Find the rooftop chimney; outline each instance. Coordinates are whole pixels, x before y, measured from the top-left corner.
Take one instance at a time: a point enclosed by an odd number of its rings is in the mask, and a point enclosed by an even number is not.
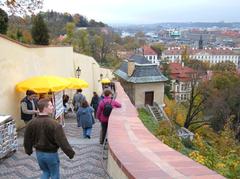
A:
[[[132,76],[133,73],[135,69],[135,62],[131,60],[128,60],[128,67],[127,72],[129,77]]]

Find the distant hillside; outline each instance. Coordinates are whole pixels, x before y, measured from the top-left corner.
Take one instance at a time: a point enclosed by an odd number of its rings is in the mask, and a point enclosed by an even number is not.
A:
[[[45,12],[41,12],[42,15],[44,19],[48,26],[49,32],[50,30],[50,35],[51,37],[55,37],[66,33],[65,28],[65,27],[68,22],[72,22],[75,23],[76,27],[103,27],[107,26],[103,23],[101,22],[96,22],[96,21],[91,19],[91,20],[88,21],[87,18],[82,15],[78,14],[70,15],[72,14],[66,13],[60,13],[52,11],[49,11]]]
[[[66,33],[65,27],[67,23],[71,22],[75,23],[76,28],[77,27],[106,27],[107,25],[102,22],[98,22],[94,20],[93,19],[89,20],[84,16],[79,14],[76,14],[72,15],[68,13],[61,13],[52,11],[48,11],[46,12],[40,12],[42,15],[47,25],[49,30],[49,34],[51,39],[55,38],[62,34]],[[13,38],[17,31],[30,31],[31,27],[31,19],[33,19],[29,16],[24,17],[23,19],[17,16],[10,16],[9,19],[9,32],[12,34],[8,35]]]

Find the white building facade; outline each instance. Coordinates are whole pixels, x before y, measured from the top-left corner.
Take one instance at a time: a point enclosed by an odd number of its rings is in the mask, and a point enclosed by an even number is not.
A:
[[[170,91],[174,99],[178,102],[182,102],[186,101],[190,99],[190,95],[192,87],[192,77],[195,73],[195,71],[191,68],[184,66],[184,64],[182,63],[169,63],[169,67],[171,80],[170,86],[171,85]]]
[[[154,64],[155,64],[159,65],[159,62],[158,55],[152,48],[148,46],[144,46],[142,49],[144,57],[149,61]]]
[[[190,99],[191,87],[191,81],[181,81],[171,80],[171,88],[170,92],[172,93],[174,99],[178,102],[184,102]]]
[[[192,48],[188,50],[189,58],[191,59],[200,60],[204,62],[207,62],[211,64],[214,64],[222,62],[229,61],[233,62],[237,67],[240,67],[240,55],[236,54],[232,49],[228,48],[205,48],[201,50],[196,48]],[[162,53],[162,59],[167,59],[171,62],[181,61],[182,59],[182,54],[184,49],[179,47],[170,47]]]

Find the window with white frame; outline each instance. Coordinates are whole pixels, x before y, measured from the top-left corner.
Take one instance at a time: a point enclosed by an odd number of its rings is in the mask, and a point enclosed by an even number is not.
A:
[[[186,84],[182,84],[181,87],[181,91],[186,91],[187,87]]]
[[[187,99],[187,95],[185,93],[183,96],[183,100],[186,100]]]

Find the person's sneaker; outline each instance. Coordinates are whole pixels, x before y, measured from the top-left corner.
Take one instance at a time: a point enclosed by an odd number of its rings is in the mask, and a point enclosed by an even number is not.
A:
[[[91,138],[88,134],[86,137],[86,138],[90,139]]]

